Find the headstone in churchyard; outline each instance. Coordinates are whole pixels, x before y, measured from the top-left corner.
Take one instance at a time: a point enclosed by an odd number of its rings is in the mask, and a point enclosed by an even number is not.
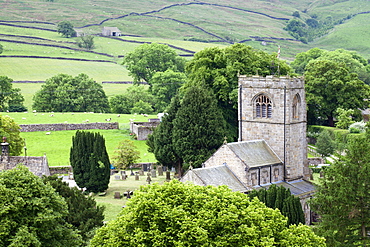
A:
[[[163,176],[163,167],[162,166],[158,166],[157,171],[158,169],[158,176]]]
[[[144,175],[144,171],[143,170],[139,170],[139,175],[142,176]]]
[[[136,171],[135,178],[135,180],[139,180],[139,175]]]
[[[126,180],[127,176],[128,175],[124,174],[122,176],[122,180]]]
[[[163,172],[166,172],[167,171],[167,167],[166,166],[162,166]]]
[[[121,197],[120,192],[114,192],[114,199],[120,199]]]
[[[115,180],[120,180],[121,178],[121,176],[119,175],[115,175],[114,178],[115,176]]]
[[[145,172],[149,171],[148,170],[148,164],[142,164],[142,170]]]
[[[176,172],[175,167],[172,167],[171,170],[171,172]]]
[[[150,184],[152,179],[151,178],[151,177],[149,173],[146,180],[148,183],[149,184]]]
[[[126,171],[122,170],[124,171],[120,171],[121,175],[121,176],[126,175]]]
[[[166,171],[166,180],[169,181],[171,180],[171,172],[170,171]]]
[[[158,177],[157,176],[156,171],[157,170],[153,169],[151,171],[151,176],[154,178]]]

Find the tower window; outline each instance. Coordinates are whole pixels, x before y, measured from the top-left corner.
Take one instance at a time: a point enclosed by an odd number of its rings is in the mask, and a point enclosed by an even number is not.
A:
[[[271,118],[272,116],[272,103],[271,101],[266,95],[262,94],[258,96],[255,102],[255,113],[257,118]]]
[[[293,99],[292,111],[292,115],[293,119],[299,119],[299,112],[300,98],[298,94],[296,94]]]

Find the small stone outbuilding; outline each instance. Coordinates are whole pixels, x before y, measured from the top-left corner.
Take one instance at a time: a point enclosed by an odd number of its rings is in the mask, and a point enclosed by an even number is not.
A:
[[[102,35],[105,36],[121,36],[122,34],[122,32],[116,27],[103,27],[102,31]]]

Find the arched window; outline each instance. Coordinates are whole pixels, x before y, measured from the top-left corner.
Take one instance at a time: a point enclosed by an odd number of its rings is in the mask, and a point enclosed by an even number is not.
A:
[[[293,119],[299,119],[299,112],[300,102],[300,98],[299,94],[296,94],[293,99],[292,111],[292,115]]]
[[[272,103],[270,99],[265,95],[263,94],[261,94],[256,98],[255,103],[255,113],[257,118],[271,118],[272,116]]]

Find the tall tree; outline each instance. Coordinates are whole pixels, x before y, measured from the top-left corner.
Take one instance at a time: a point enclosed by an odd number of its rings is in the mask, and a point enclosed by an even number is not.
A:
[[[19,88],[13,88],[12,81],[14,81],[10,78],[6,76],[0,76],[0,111],[7,111],[7,110],[12,112],[17,111],[23,111],[27,110],[25,106],[23,105],[24,101],[24,97],[21,95],[20,90]]]
[[[257,197],[260,201],[265,203],[267,207],[275,209],[279,209],[282,214],[288,218],[288,225],[294,224],[299,225],[299,223],[305,224],[305,220],[303,210],[299,198],[291,194],[289,189],[285,188],[281,186],[272,185],[268,190],[261,189],[252,191],[248,194],[250,198]]]
[[[33,98],[33,109],[43,112],[47,111],[49,112],[53,111],[58,112],[105,112],[109,111],[108,99],[101,84],[96,83],[92,78],[90,78],[85,74],[79,74],[78,76],[74,77],[70,75],[63,74],[59,74],[46,80],[45,84],[41,86],[41,90],[36,93]]]
[[[182,167],[183,159],[179,156],[177,154],[174,149],[172,136],[173,134],[173,122],[176,117],[177,112],[180,107],[180,96],[176,95],[172,100],[170,105],[164,116],[162,118],[160,125],[154,130],[152,134],[148,136],[147,144],[149,147],[148,151],[154,153],[157,161],[163,165],[169,167],[176,167],[176,171],[181,171]]]
[[[100,246],[187,246],[191,247],[200,246],[217,246],[230,247],[253,246],[271,246],[284,247],[288,246],[317,247],[325,246],[324,239],[315,235],[310,227],[300,224],[299,226],[293,225],[287,228],[287,219],[278,211],[267,207],[257,199],[251,200],[244,193],[233,192],[225,186],[214,187],[210,186],[200,186],[182,183],[175,179],[162,185],[154,184],[141,187],[129,201],[117,219],[98,230],[91,243],[91,247]]]
[[[62,21],[58,23],[57,28],[57,32],[61,34],[65,37],[68,38],[77,36],[76,35],[76,31],[74,29],[73,24],[69,21]]]
[[[130,75],[133,77],[135,84],[143,81],[151,84],[150,80],[156,72],[163,72],[170,69],[176,72],[184,72],[185,60],[176,54],[174,50],[168,46],[163,44],[152,43],[150,44],[144,44],[139,46],[133,51],[127,54],[123,60],[123,64],[126,65]]]
[[[173,121],[172,140],[174,150],[178,156],[182,158],[188,165],[191,161],[193,167],[200,167],[203,162],[205,161],[220,147],[224,140],[225,134],[225,121],[220,110],[217,106],[217,101],[212,93],[206,88],[199,86],[195,86],[187,89],[181,102],[180,107],[176,113],[176,117]]]
[[[24,166],[17,166],[16,168],[0,172],[0,246],[43,246],[47,247],[64,246],[79,246],[82,244],[81,237],[65,220],[68,214],[68,210],[67,205],[63,198],[48,184],[44,184],[41,179],[33,174]]]
[[[0,115],[0,138],[6,137],[6,141],[10,144],[9,147],[9,154],[15,156],[20,155],[22,152],[24,145],[25,145],[24,140],[20,135],[20,128],[18,124],[10,117],[8,116],[4,116]]]
[[[106,149],[104,137],[100,133],[96,133],[85,131],[77,131],[75,136],[72,137],[72,145],[70,153],[70,162],[73,169],[74,178],[77,184],[81,188],[86,188],[87,191],[96,192],[105,191],[108,187],[110,176],[110,161]]]
[[[369,175],[370,169],[370,140],[369,133],[365,136],[359,137],[351,140],[347,146],[346,155],[342,157],[324,171],[324,177],[320,179],[315,196],[311,201],[311,208],[321,216],[320,221],[315,228],[320,235],[326,237],[328,246],[368,246],[370,242],[368,235],[370,224],[370,196],[369,192],[370,186],[370,179]]]
[[[327,157],[334,153],[335,149],[335,143],[332,137],[331,136],[329,131],[325,129],[326,130],[321,131],[317,139],[316,146],[317,147],[316,151],[323,157]]]
[[[190,85],[204,84],[214,92],[218,101],[218,106],[222,110],[224,118],[227,122],[227,132],[228,140],[232,141],[237,139],[237,130],[238,126],[237,109],[238,96],[237,92],[238,88],[238,75],[255,75],[257,74],[262,76],[278,74],[279,75],[285,75],[289,74],[291,69],[285,61],[279,60],[275,54],[269,54],[263,51],[254,49],[252,47],[242,44],[235,44],[223,49],[216,47],[208,48],[196,53],[191,61],[187,63],[186,70]]]
[[[151,86],[152,84],[151,92],[155,99],[155,112],[162,112],[168,107],[170,103],[172,98],[177,94],[178,90],[186,81],[186,77],[184,73],[180,72],[175,72],[169,69],[164,72],[156,72],[153,76],[151,80]]]
[[[82,35],[84,36],[80,36],[77,42],[78,46],[81,48],[85,48],[89,50],[93,49],[94,47],[94,36],[90,35]]]
[[[334,118],[337,108],[348,109],[363,109],[367,107],[368,103],[365,99],[369,98],[370,87],[360,80],[358,78],[356,74],[350,73],[345,64],[336,62],[329,60],[312,60],[306,67],[305,77],[307,102],[308,108],[308,119],[322,118],[326,120],[329,126],[334,126]]]

